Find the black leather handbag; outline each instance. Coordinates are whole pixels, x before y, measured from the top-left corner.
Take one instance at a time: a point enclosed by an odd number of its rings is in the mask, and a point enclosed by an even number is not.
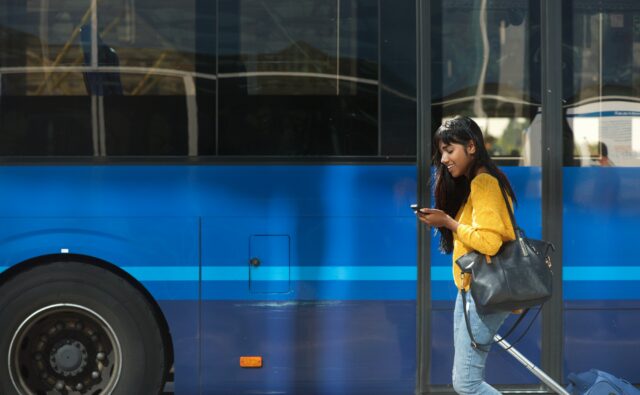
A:
[[[526,238],[523,231],[518,227],[505,192],[501,186],[501,191],[504,198],[516,238],[515,240],[504,242],[497,254],[489,258],[489,263],[486,255],[473,251],[464,255],[455,261],[464,273],[471,273],[471,280],[470,293],[474,300],[478,312],[482,314],[504,311],[511,311],[523,309],[527,310],[531,307],[543,304],[552,296],[552,277],[550,252],[556,249],[553,245],[545,241],[530,239]],[[462,294],[467,325],[474,348],[478,345],[473,338],[468,321],[468,314],[466,306],[466,293],[463,289]],[[525,315],[523,314],[513,327],[509,331],[509,335]]]
[[[464,273],[472,273],[471,294],[475,301],[477,310],[481,313],[485,313],[523,309],[542,304],[552,296],[552,281],[551,260],[549,254],[550,250],[554,250],[553,244],[547,242],[526,238],[523,231],[518,227],[504,191],[501,187],[501,189],[517,240],[504,242],[497,254],[487,262],[487,256],[475,251],[466,254],[455,261]]]

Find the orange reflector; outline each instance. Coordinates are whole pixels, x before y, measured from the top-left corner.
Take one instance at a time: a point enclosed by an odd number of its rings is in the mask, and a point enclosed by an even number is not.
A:
[[[262,366],[262,357],[260,356],[241,356],[240,359],[240,366],[244,368],[261,368]]]

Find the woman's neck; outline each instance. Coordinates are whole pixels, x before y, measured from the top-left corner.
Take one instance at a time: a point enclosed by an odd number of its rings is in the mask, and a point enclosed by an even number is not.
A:
[[[466,176],[469,180],[473,179],[476,176],[483,173],[489,173],[486,167],[484,166],[480,166],[474,169],[472,166],[469,170],[469,171]],[[469,174],[473,172],[473,175]]]

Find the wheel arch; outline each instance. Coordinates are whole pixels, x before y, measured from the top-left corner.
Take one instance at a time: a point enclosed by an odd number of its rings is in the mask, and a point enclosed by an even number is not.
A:
[[[163,340],[166,344],[165,351],[165,357],[168,362],[165,374],[165,381],[169,379],[170,371],[174,361],[174,352],[173,341],[169,325],[163,312],[159,305],[155,299],[143,284],[130,274],[114,264],[92,256],[79,254],[49,254],[31,258],[11,266],[0,274],[0,287],[17,275],[39,265],[44,265],[56,262],[76,262],[95,266],[108,271],[123,279],[140,293],[152,308],[153,313],[162,335]]]

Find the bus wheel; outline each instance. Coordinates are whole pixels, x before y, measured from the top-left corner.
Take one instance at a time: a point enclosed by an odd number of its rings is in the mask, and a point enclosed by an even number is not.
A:
[[[0,394],[62,394],[66,395],[85,394],[158,394],[162,389],[167,366],[165,347],[162,336],[151,307],[142,294],[124,279],[109,271],[93,265],[76,262],[57,262],[38,265],[16,275],[0,285],[0,357]]]

